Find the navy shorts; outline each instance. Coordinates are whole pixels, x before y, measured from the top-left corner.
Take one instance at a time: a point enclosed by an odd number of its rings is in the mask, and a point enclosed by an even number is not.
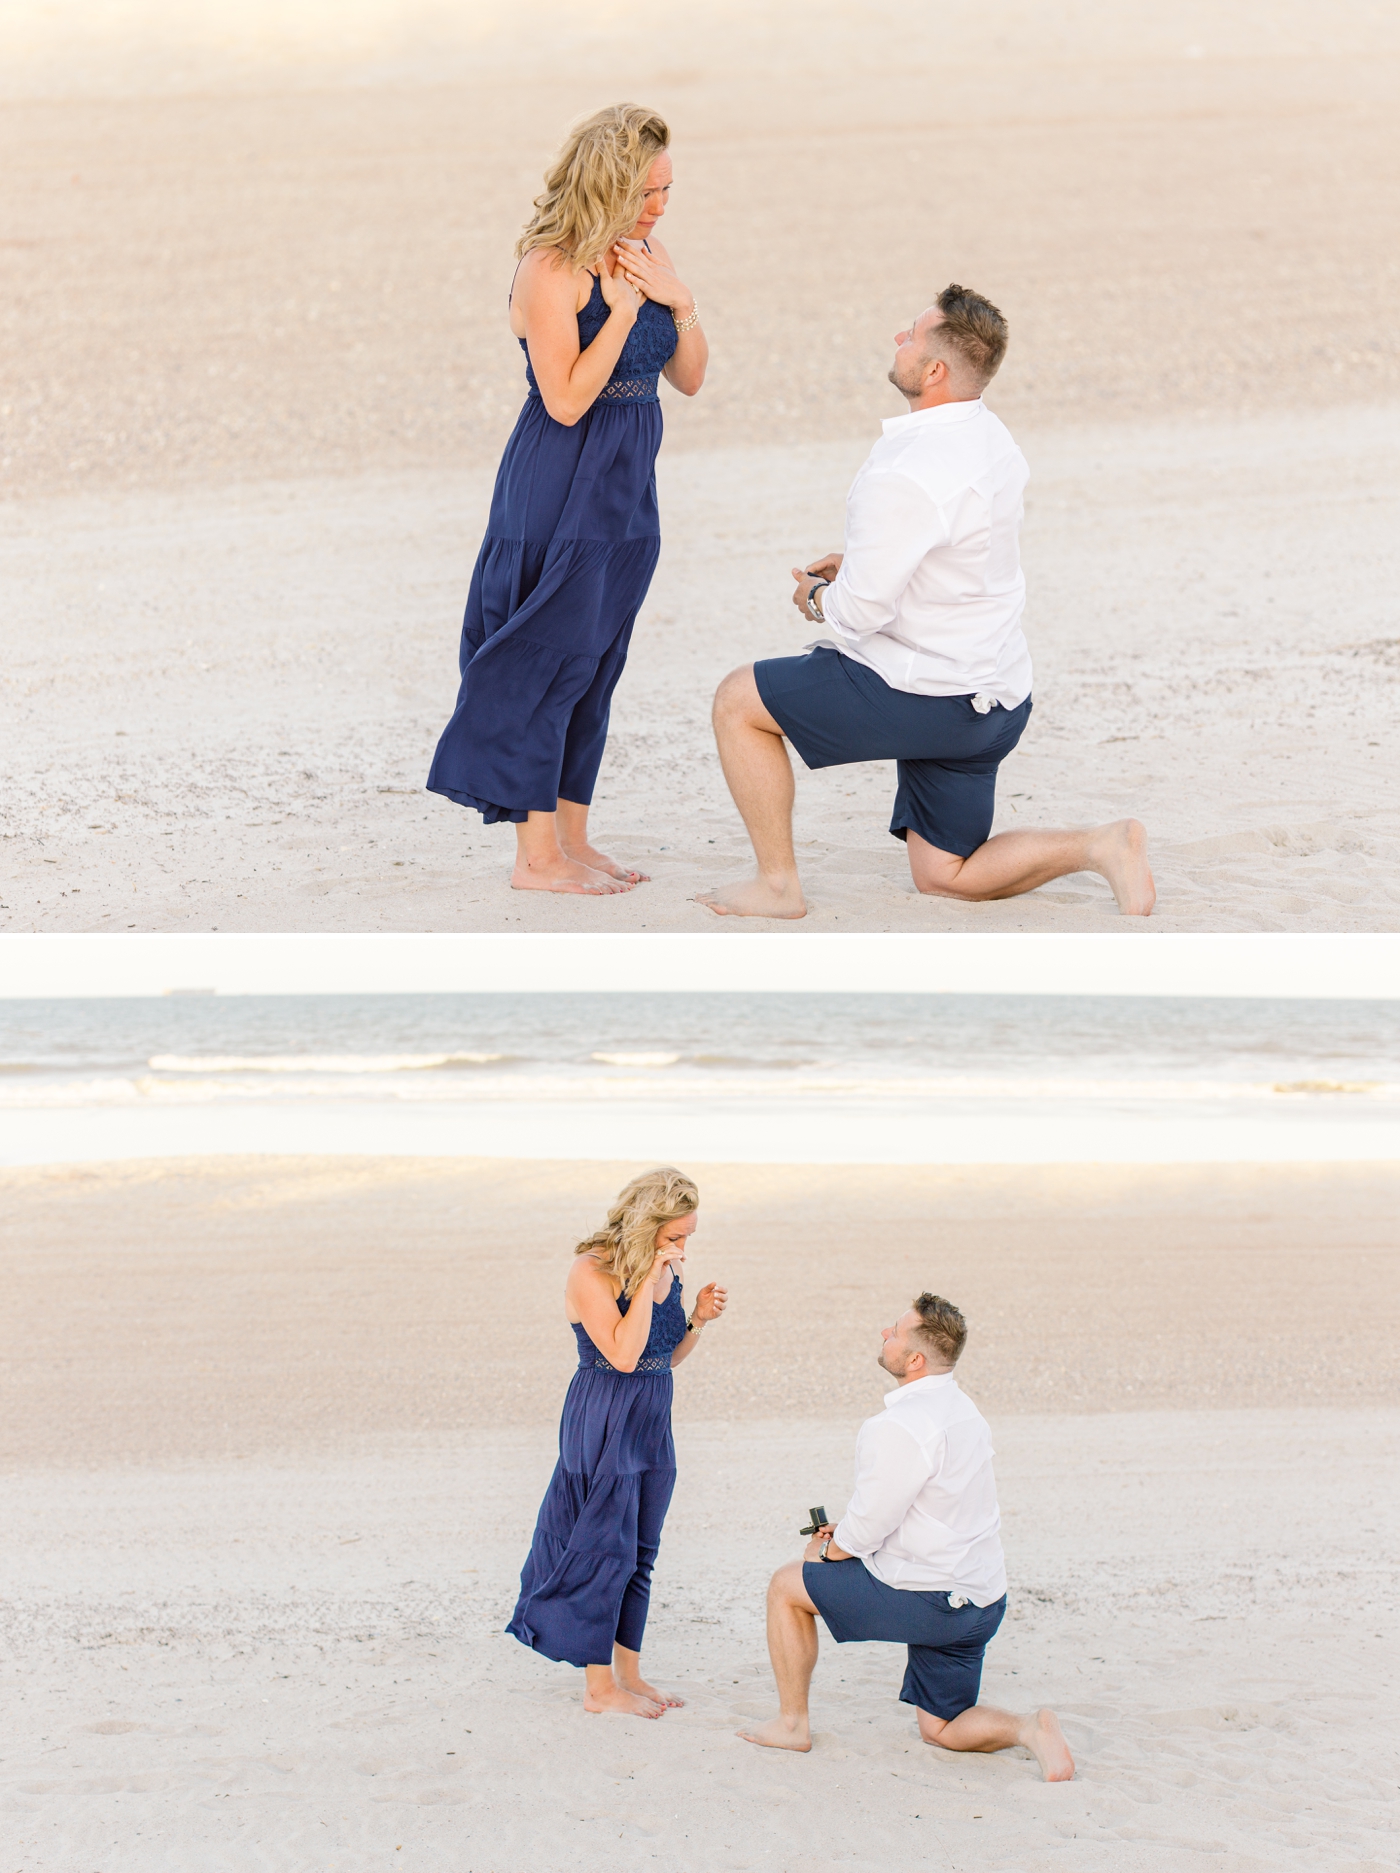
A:
[[[916,695],[892,688],[875,671],[825,645],[798,656],[755,662],[754,675],[760,698],[809,769],[892,758],[898,763],[898,785],[890,832],[902,840],[910,828],[936,848],[966,859],[986,841],[993,825],[997,768],[1018,743],[1032,710],[1029,696],[1013,710],[995,706],[984,715],[973,708],[971,695],[946,697]]]
[[[951,1720],[978,1702],[984,1650],[998,1629],[1006,1611],[1006,1595],[989,1606],[950,1607],[948,1594],[890,1587],[876,1578],[859,1559],[839,1562],[807,1562],[803,1568],[804,1587],[837,1643],[872,1641],[906,1644],[909,1658],[899,1698],[942,1720]]]

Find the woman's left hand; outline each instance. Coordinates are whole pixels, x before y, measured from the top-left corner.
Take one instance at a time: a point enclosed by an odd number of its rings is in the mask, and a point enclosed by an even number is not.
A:
[[[617,242],[612,251],[613,263],[636,289],[643,293],[647,299],[667,307],[682,320],[694,310],[694,295],[679,279],[672,268],[653,254],[624,242]]]
[[[702,1323],[716,1319],[722,1314],[727,1304],[727,1289],[712,1282],[701,1289],[697,1296],[692,1317]]]

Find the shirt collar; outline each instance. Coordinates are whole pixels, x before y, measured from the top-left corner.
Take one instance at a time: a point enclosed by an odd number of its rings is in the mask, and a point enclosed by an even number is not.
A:
[[[896,1388],[885,1396],[883,1403],[886,1409],[893,1407],[911,1396],[923,1393],[955,1383],[955,1372],[950,1372],[930,1375],[924,1378]]]
[[[884,419],[882,425],[883,433],[888,436],[914,426],[944,425],[970,420],[983,411],[984,406],[980,397],[972,400],[961,400],[920,410],[910,410],[905,415]]]

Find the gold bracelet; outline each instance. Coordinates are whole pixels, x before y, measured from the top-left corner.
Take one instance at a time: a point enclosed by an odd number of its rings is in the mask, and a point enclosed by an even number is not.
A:
[[[698,305],[692,300],[692,310],[684,321],[677,319],[673,308],[672,313],[676,331],[678,336],[682,336],[696,326],[699,320]]]

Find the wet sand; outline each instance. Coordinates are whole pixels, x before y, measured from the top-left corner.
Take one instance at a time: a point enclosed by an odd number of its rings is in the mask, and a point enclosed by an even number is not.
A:
[[[60,1166],[0,1171],[7,1301],[0,1352],[7,1390],[0,1455],[9,1464],[180,1463],[359,1449],[361,1439],[477,1431],[488,1425],[554,1424],[574,1352],[556,1312],[572,1244],[589,1231],[636,1164],[250,1157]],[[686,1286],[723,1278],[734,1295],[733,1315],[684,1375],[683,1412],[706,1423],[863,1413],[871,1403],[878,1326],[925,1285],[952,1295],[977,1325],[962,1377],[990,1414],[1400,1404],[1400,1292],[1393,1253],[1400,1165],[1218,1166],[697,1166],[704,1208]]]
[[[1014,344],[991,400],[1026,446],[1034,474],[1026,537],[1037,713],[1002,779],[998,826],[1082,824],[1134,811],[1149,824],[1162,892],[1154,930],[1395,928],[1395,576],[1400,378],[1388,244],[1400,197],[1390,126],[1400,74],[1393,24],[1360,5],[1231,15],[1089,7],[1068,22],[1016,5],[948,20],[939,55],[910,51],[898,8],[727,10],[644,28],[637,10],[460,17],[362,6],[343,19],[214,8],[178,22],[139,6],[59,40],[35,6],[8,15],[0,136],[10,182],[0,252],[10,306],[0,381],[0,600],[19,646],[3,678],[9,756],[0,929],[719,929],[690,898],[740,868],[745,848],[706,729],[707,699],[727,667],[799,648],[810,634],[786,603],[787,565],[838,540],[845,482],[896,398],[884,381],[891,332],[949,276],[988,290],[1011,316]],[[662,475],[666,553],[621,688],[595,816],[605,839],[656,881],[623,901],[584,905],[507,891],[509,836],[420,791],[434,741],[454,702],[457,629],[493,467],[520,400],[520,358],[502,317],[514,231],[562,120],[619,90],[652,98],[675,121],[678,184],[667,235],[703,306],[716,361],[699,400],[669,399]],[[1124,930],[1103,884],[1074,878],[1012,903],[972,908],[917,900],[887,821],[892,776],[872,765],[799,778],[798,831],[813,907],[806,929]]]

